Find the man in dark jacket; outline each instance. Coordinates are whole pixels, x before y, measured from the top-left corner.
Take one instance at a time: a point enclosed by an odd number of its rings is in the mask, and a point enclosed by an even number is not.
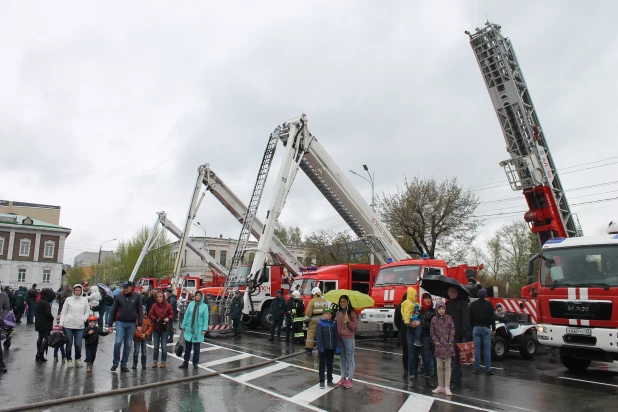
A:
[[[7,295],[8,296],[11,309],[11,310],[15,310],[16,306],[16,299],[12,289],[10,286],[6,286],[4,289],[4,291]]]
[[[403,368],[404,370],[403,379],[406,380],[408,379],[408,357],[407,336],[407,328],[403,321],[401,309],[402,304],[407,300],[407,293],[403,294],[402,301],[395,309],[394,319],[394,323],[397,327],[399,331],[398,341],[397,346],[403,346]]]
[[[177,309],[177,297],[173,293],[172,289],[168,288],[166,291],[166,301],[172,306],[173,314],[173,318],[172,322],[168,322],[168,343],[173,343],[174,327],[173,323],[177,318],[178,314]]]
[[[277,329],[277,338],[280,338],[282,324],[283,320],[286,310],[286,303],[282,296],[282,290],[276,290],[276,296],[273,300],[270,307],[271,321],[271,337],[267,340],[274,341],[274,337],[275,329]]]
[[[0,324],[11,310],[10,303],[8,296],[5,292],[0,291]],[[0,373],[6,373],[7,371],[6,366],[4,362],[3,355],[2,345],[0,343]]]
[[[27,324],[34,324],[35,305],[37,301],[38,293],[36,289],[37,284],[33,284],[31,289],[27,291],[27,297],[26,302],[28,305],[27,320]]]
[[[478,300],[470,304],[470,321],[473,332],[473,336],[475,356],[475,374],[480,372],[481,345],[484,349],[485,371],[486,375],[490,376],[494,374],[491,368],[491,342],[492,338],[495,334],[495,316],[494,309],[491,303],[485,299],[487,293],[486,289],[481,289],[477,291]]]
[[[460,298],[458,289],[455,287],[449,287],[448,292],[449,300],[446,304],[446,313],[453,318],[455,329],[455,355],[452,359],[452,370],[450,386],[451,389],[461,389],[462,385],[462,372],[457,344],[471,340],[471,331],[469,318],[470,312],[469,305],[466,298]]]
[[[41,292],[41,298],[35,305],[35,329],[38,333],[36,362],[37,361],[45,362],[46,360],[44,356],[47,351],[49,336],[52,330],[55,317],[52,315],[51,308],[51,303],[55,298],[55,292],[50,289],[43,289]]]
[[[65,300],[73,295],[72,288],[72,287],[69,283],[61,293],[60,298],[58,302],[58,314],[60,314],[62,310]]]
[[[16,304],[16,308],[14,313],[16,319],[16,323],[21,323],[21,319],[24,313],[27,299],[27,292],[25,287],[21,286],[15,294]]]
[[[116,371],[119,363],[121,367],[121,372],[129,372],[127,365],[136,326],[138,333],[140,333],[143,320],[143,315],[141,295],[133,292],[133,283],[129,281],[124,282],[122,292],[117,295],[112,306],[112,314],[116,315],[111,317],[108,322],[108,332],[111,334],[114,317],[116,318],[116,332],[113,361],[111,371]],[[120,360],[120,350],[124,342],[122,358]]]
[[[230,316],[232,320],[234,333],[234,337],[240,337],[241,333],[240,323],[242,316],[242,312],[244,308],[244,304],[242,296],[239,290],[234,290],[234,297],[231,302],[230,309]]]

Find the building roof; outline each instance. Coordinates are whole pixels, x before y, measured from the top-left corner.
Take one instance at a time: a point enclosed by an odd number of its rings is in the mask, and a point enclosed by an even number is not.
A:
[[[71,229],[36,219],[31,218],[27,216],[19,215],[12,213],[0,213],[0,225],[14,225],[30,227],[35,227],[71,231]],[[32,220],[32,224],[24,223],[28,219]]]

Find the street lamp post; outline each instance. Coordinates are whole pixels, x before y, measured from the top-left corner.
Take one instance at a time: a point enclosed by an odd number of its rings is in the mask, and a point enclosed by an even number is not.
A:
[[[375,200],[374,181],[375,183],[374,177],[374,173],[370,173],[366,164],[363,164],[363,168],[366,172],[369,178],[369,179],[356,172],[352,170],[348,170],[352,173],[360,177],[370,183],[372,191],[371,200],[371,208],[374,213],[375,211]],[[370,258],[370,263],[373,264],[375,259],[373,253],[371,253]]]
[[[98,257],[97,272],[95,278],[95,282],[98,283],[99,283],[99,279],[100,269],[101,260],[102,246],[106,243],[108,243],[112,241],[116,241],[117,239],[115,238],[113,239],[112,239],[102,243],[99,250]]]

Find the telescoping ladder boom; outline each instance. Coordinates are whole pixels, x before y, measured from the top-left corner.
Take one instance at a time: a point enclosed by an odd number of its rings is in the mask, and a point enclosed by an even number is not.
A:
[[[531,224],[531,230],[538,235],[541,244],[554,237],[574,237],[583,235],[577,218],[571,212],[561,183],[520,66],[510,40],[501,34],[501,26],[487,22],[483,28],[477,28],[474,33],[466,32],[470,38],[470,44],[473,50],[500,123],[509,153],[511,158],[500,163],[504,167],[512,189],[523,190],[529,209],[524,216],[525,220]]]
[[[161,225],[180,240],[182,237],[182,231],[168,219],[165,212],[158,212],[156,220],[152,227],[146,242],[143,247],[129,280],[133,281],[145,256],[152,248],[152,241],[154,236],[157,231],[157,226]],[[218,274],[226,278],[228,277],[228,270],[218,262],[211,256],[189,240],[187,238],[186,246],[199,256],[204,263],[205,263]],[[172,283],[177,284],[177,281]]]
[[[278,174],[274,195],[267,213],[267,217],[247,283],[250,291],[259,286],[258,279],[266,258],[265,252],[272,241],[272,234],[298,169],[300,167],[360,239],[364,241],[383,264],[390,260],[399,261],[409,257],[384,225],[317,140],[309,131],[306,116],[302,115],[286,122],[283,126],[287,133],[280,133],[280,139],[287,148]],[[250,300],[251,292],[244,296]]]

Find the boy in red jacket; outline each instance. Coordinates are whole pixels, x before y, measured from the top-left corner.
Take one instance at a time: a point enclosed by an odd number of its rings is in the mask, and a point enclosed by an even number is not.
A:
[[[147,342],[150,338],[152,331],[152,327],[148,319],[146,311],[146,306],[143,306],[144,316],[143,320],[141,333],[136,329],[133,340],[134,341],[134,345],[133,362],[132,369],[136,369],[138,364],[139,356],[141,350],[141,357],[142,369],[146,369],[146,360],[147,362],[146,350]]]

